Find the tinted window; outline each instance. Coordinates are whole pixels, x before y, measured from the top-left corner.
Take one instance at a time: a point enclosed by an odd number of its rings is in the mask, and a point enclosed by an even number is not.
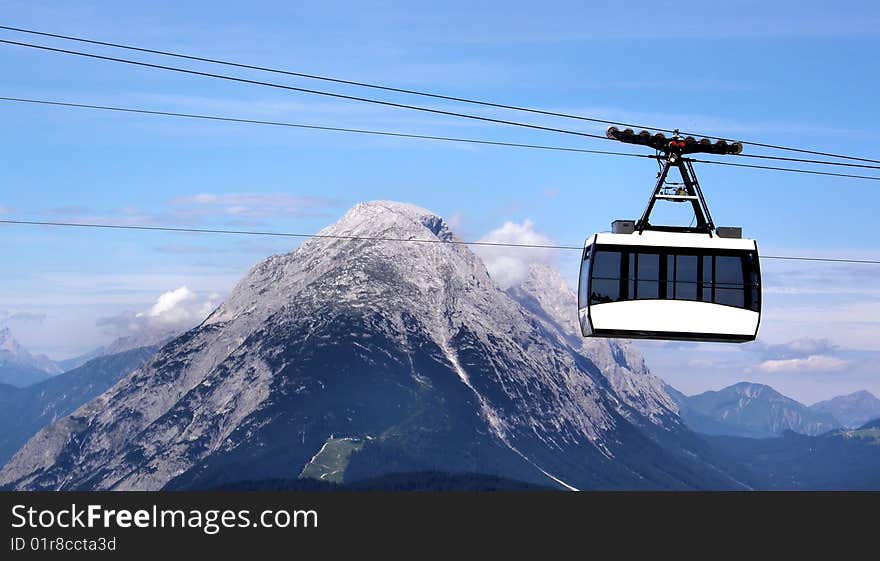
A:
[[[624,260],[626,266],[622,272],[622,277],[628,281],[624,284],[626,292],[621,295],[621,299],[631,300],[637,298],[635,290],[635,284],[636,262],[637,254],[632,252],[625,252],[623,256],[627,257]]]
[[[748,253],[744,260],[746,270],[745,273],[746,282],[745,293],[745,307],[754,311],[759,311],[760,307],[759,298],[760,293],[758,285],[759,283],[759,265],[756,253]]]
[[[709,284],[713,282],[713,256],[707,255],[702,257],[703,261],[702,265],[703,269],[702,279],[704,284]]]
[[[742,285],[744,280],[743,275],[743,268],[741,258],[737,256],[716,256],[716,271],[715,282],[720,285]]]
[[[746,266],[746,275],[748,283],[756,286],[758,282],[759,273],[757,256],[753,253],[749,253],[745,260]]]
[[[597,304],[618,301],[620,298],[620,281],[617,279],[604,279],[594,278],[591,284],[591,295],[590,300],[591,304]]]
[[[727,288],[718,286],[715,290],[715,303],[732,306],[740,307],[740,308],[744,307],[744,290],[742,287],[736,288]]]
[[[676,258],[676,274],[675,278],[677,282],[684,282],[697,283],[697,257],[693,255],[678,255]]]
[[[623,256],[621,252],[601,250],[594,252],[593,277],[591,284],[590,302],[594,304],[612,302],[621,300],[621,268]]]
[[[655,299],[659,297],[660,261],[660,254],[642,253],[637,256],[636,297],[639,299]]]
[[[638,272],[637,277],[639,281],[648,280],[659,280],[659,254],[638,254]]]
[[[675,283],[675,299],[680,300],[697,300],[697,256],[693,255],[677,255],[676,260]]]
[[[757,253],[751,252],[719,251],[728,255],[712,254],[711,250],[670,249],[665,253],[662,248],[621,247],[621,251],[603,250],[593,252],[593,279],[589,294],[579,291],[582,303],[588,295],[591,302],[597,303],[636,299],[655,299],[659,298],[711,302],[758,311],[760,306],[759,270]]]
[[[621,271],[621,253],[609,251],[597,251],[594,258],[593,275],[594,278],[619,279]]]
[[[688,282],[676,282],[675,291],[675,300],[697,300],[697,288],[696,284]]]
[[[639,280],[637,283],[637,299],[655,299],[659,297],[659,281],[643,281]]]
[[[579,280],[578,303],[580,309],[586,306],[588,301],[589,276],[590,256],[589,249],[584,253],[585,257],[582,262]]]
[[[702,274],[701,295],[700,300],[706,302],[712,302],[713,297],[712,293],[714,264],[714,257],[710,255],[704,255],[702,258]]]
[[[759,293],[757,285],[747,285],[745,288],[745,308],[755,311],[759,311],[759,300],[758,295]]]

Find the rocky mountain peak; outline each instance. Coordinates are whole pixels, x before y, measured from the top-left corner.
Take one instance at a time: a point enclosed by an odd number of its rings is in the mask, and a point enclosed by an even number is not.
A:
[[[366,282],[367,276],[396,278],[427,290],[436,289],[436,281],[449,285],[454,278],[461,279],[467,277],[487,282],[488,275],[482,262],[463,245],[439,243],[456,239],[446,222],[434,213],[410,204],[386,201],[374,201],[359,204],[350,209],[340,220],[324,229],[290,253],[271,257],[256,265],[235,288],[228,299],[205,321],[207,325],[224,322],[244,316],[263,318],[268,310],[274,309],[321,277],[336,276]],[[362,284],[352,288],[357,292],[370,288]],[[423,240],[425,243],[401,243],[401,240]]]
[[[681,415],[687,425],[698,432],[709,434],[723,434],[763,438],[781,434],[787,430],[803,434],[817,435],[839,427],[840,423],[831,415],[808,407],[764,384],[748,382],[741,382],[715,391],[709,391],[693,396],[681,396],[680,401]]]
[[[32,368],[45,373],[53,375],[58,373],[62,370],[53,361],[46,356],[41,354],[33,355],[16,340],[8,327],[0,327],[0,362],[4,362],[10,364],[15,364]]]
[[[838,396],[831,399],[819,402],[809,407],[813,410],[827,413],[833,416],[848,428],[857,428],[874,419],[880,418],[880,400],[871,393],[865,390],[861,390],[847,395]]]
[[[788,399],[773,388],[765,384],[743,381],[728,387],[728,391],[746,398],[757,398],[761,397],[767,399]]]
[[[878,399],[875,395],[870,392],[866,390],[860,390],[846,395],[838,396],[838,397],[844,400],[855,401],[861,401],[874,402]]]
[[[573,330],[574,295],[552,270],[536,270],[528,285],[506,293],[491,279],[482,261],[465,245],[438,242],[457,239],[439,216],[412,205],[380,201],[360,204],[291,253],[272,257],[255,266],[204,323],[166,344],[151,361],[66,418],[35,435],[0,472],[0,482],[23,488],[157,489],[171,484],[183,486],[235,478],[284,477],[314,471],[312,463],[325,447],[347,451],[335,471],[346,478],[374,474],[379,470],[502,471],[571,488],[611,481],[620,486],[675,486],[677,479],[655,465],[698,461],[678,448],[695,446],[673,413],[673,405],[653,376],[628,369],[639,362],[623,342],[597,341],[586,345]],[[640,452],[649,449],[654,459],[648,464]],[[668,450],[653,439],[669,439]],[[595,360],[581,351],[592,346]],[[715,474],[704,481],[721,481]]]
[[[425,233],[424,229],[435,237],[444,241],[452,239],[452,233],[443,219],[430,211],[412,204],[390,201],[372,201],[358,204],[347,212],[340,220],[328,229],[357,231],[362,233],[379,235],[390,227],[399,230],[410,230],[414,233]]]
[[[10,329],[7,327],[2,327],[0,330],[0,350],[4,350],[12,352],[16,350],[21,347],[17,342],[12,336]]]

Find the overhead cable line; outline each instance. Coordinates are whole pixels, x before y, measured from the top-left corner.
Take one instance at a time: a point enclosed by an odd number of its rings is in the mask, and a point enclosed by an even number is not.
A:
[[[0,219],[0,224],[96,229],[183,233],[237,235],[279,237],[310,239],[334,239],[338,240],[406,243],[418,243],[534,249],[583,251],[583,247],[574,245],[532,244],[478,241],[448,240],[437,238],[426,239],[379,236],[357,236],[353,235],[296,233],[273,231],[241,230],[177,227],[113,224],[5,219]],[[880,265],[880,260],[860,259],[762,255],[761,259],[823,262],[853,264],[869,264]]]
[[[819,262],[855,264],[880,264],[880,260],[859,259],[837,258],[799,257],[801,256],[776,256],[772,255],[766,256],[762,255],[759,259],[786,260],[796,261]]]
[[[869,180],[880,181],[880,177],[851,174],[847,174],[831,172],[825,172],[814,170],[808,170],[783,167],[737,163],[733,162],[710,160],[695,159],[689,158],[689,160],[695,163],[702,163],[747,168],[777,171],[826,176],[840,177]]]
[[[776,156],[772,156],[760,154],[745,154],[741,153],[735,155],[741,157],[759,159],[813,164],[830,165],[844,167],[848,167],[868,169],[880,169],[880,165],[875,165],[859,164],[840,162],[833,162],[825,160],[820,160],[800,158],[796,158]]]
[[[240,118],[140,109],[64,102],[23,98],[0,97],[0,101],[16,102],[74,108],[174,117],[236,123],[249,124],[352,133],[440,141],[523,148],[605,155],[623,156],[656,159],[656,155],[651,155],[622,152],[584,149],[571,147],[528,144],[465,138],[438,136],[364,129],[324,126],[284,122]]]
[[[218,234],[300,238],[333,239],[359,241],[371,241],[425,243],[432,243],[458,245],[499,247],[513,247],[537,249],[554,249],[561,250],[584,249],[573,246],[543,244],[526,244],[495,242],[444,240],[439,238],[427,239],[403,238],[376,236],[333,235],[264,231],[238,230],[175,227],[155,226],[146,226],[94,223],[43,221],[0,219],[0,224],[64,227],[121,230],[151,231],[181,233]]]
[[[572,147],[518,143],[468,138],[437,136],[420,134],[314,125],[285,122],[174,112],[65,102],[24,98],[0,97],[0,101],[14,102],[72,108],[151,115],[225,122],[340,132],[403,138],[520,148],[576,153],[632,157],[658,159],[656,155],[637,154],[633,153],[585,149]],[[816,171],[782,167],[741,164],[708,160],[691,160],[695,162],[770,170],[868,180],[880,180],[880,177]]]
[[[309,79],[410,95],[516,111],[625,127],[647,129],[675,134],[678,130],[627,123],[594,117],[552,111],[474,99],[382,85],[327,76],[286,70],[262,66],[128,45],[16,27],[0,25],[0,29],[22,33],[115,48],[188,60]],[[784,146],[753,141],[739,141],[743,144],[784,151],[789,151],[836,158],[875,163],[880,163],[880,160]],[[729,138],[706,134],[681,132],[685,135],[701,136],[732,142]]]
[[[606,140],[606,136],[596,134],[544,126],[457,112],[368,98],[293,86],[220,74],[199,71],[177,67],[150,63],[89,53],[1,39],[1,43],[84,57],[188,74],[262,86],[354,101],[369,103],[378,105],[470,119],[497,124],[501,124],[558,133]]]
[[[485,101],[376,84],[320,75],[279,69],[269,67],[191,55],[85,38],[1,25],[0,29],[17,32],[127,50],[233,67],[309,79],[392,92],[457,102],[558,117],[576,119],[603,124],[615,124],[637,128],[648,128],[602,119],[575,115],[558,112]],[[654,128],[666,132],[674,131]]]

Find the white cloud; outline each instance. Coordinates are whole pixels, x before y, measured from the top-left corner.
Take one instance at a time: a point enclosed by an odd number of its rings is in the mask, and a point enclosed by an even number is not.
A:
[[[283,193],[259,193],[217,194],[203,193],[194,195],[175,198],[170,201],[172,211],[190,216],[217,215],[234,218],[263,218],[275,216],[320,216],[329,207],[337,206],[337,202],[331,199],[316,197],[301,197]]]
[[[149,311],[144,314],[138,314],[138,317],[146,316],[154,321],[169,325],[196,323],[205,318],[215,307],[218,295],[214,294],[203,300],[185,286],[181,286],[177,289],[163,293]]]
[[[267,218],[280,217],[326,217],[329,210],[338,207],[341,203],[335,199],[320,197],[297,196],[284,193],[252,193],[222,194],[202,193],[174,198],[165,202],[164,208],[157,211],[130,207],[115,208],[110,210],[77,206],[65,206],[46,209],[45,214],[69,221],[96,223],[110,223],[131,226],[155,226],[159,225],[182,226],[195,226],[208,222],[219,220],[232,224],[256,224]],[[1,215],[4,207],[0,207]]]
[[[557,251],[551,249],[511,247],[474,246],[474,250],[483,260],[490,274],[497,283],[504,288],[510,287],[526,277],[530,265],[536,263],[550,263],[555,259]],[[550,238],[536,231],[532,220],[526,219],[520,224],[508,221],[500,227],[490,232],[478,241],[482,242],[500,244],[539,245],[554,245]]]
[[[756,370],[768,373],[797,372],[833,372],[842,370],[849,365],[848,361],[825,355],[811,355],[804,358],[799,358],[772,360],[766,360],[755,367]]]
[[[12,312],[5,310],[0,310],[0,324],[16,322],[25,323],[40,324],[46,320],[46,314],[41,313],[21,312]]]
[[[833,354],[838,347],[826,338],[820,338],[804,337],[780,344],[768,344],[762,341],[758,341],[750,345],[743,347],[743,350],[759,353],[764,360],[780,360],[802,358],[818,355],[828,355]]]
[[[689,368],[694,369],[707,370],[715,367],[717,362],[717,361],[709,359],[689,359],[686,364]]]
[[[800,335],[806,336],[817,333],[827,334],[834,344],[844,349],[880,350],[880,339],[877,334],[880,327],[880,301],[867,301],[843,303],[816,300],[808,305],[792,306],[766,306],[762,315],[762,332],[764,337],[776,339]]]
[[[465,221],[464,215],[460,212],[456,212],[445,219],[445,221],[449,228],[454,232],[459,233],[463,229]]]
[[[156,250],[162,253],[182,255],[206,255],[229,254],[241,254],[249,256],[257,256],[261,257],[281,252],[287,252],[291,250],[289,239],[282,238],[268,239],[263,238],[257,239],[243,238],[238,240],[228,241],[221,245],[204,245],[181,243],[169,243],[155,246]],[[216,264],[224,268],[228,266],[228,262],[223,261]]]
[[[128,207],[107,210],[80,206],[64,206],[47,209],[41,213],[53,219],[57,218],[66,221],[85,223],[116,224],[127,226],[181,225],[179,221],[164,213],[155,213],[145,210],[136,209]]]
[[[778,301],[793,302],[814,295],[841,296],[851,295],[876,296],[880,295],[880,291],[874,284],[876,271],[874,267],[857,264],[827,263],[814,263],[809,266],[795,262],[764,261],[762,265],[763,293],[770,295],[780,295],[774,299]],[[880,253],[866,249],[853,250],[842,249],[835,251],[810,251],[812,257],[827,258],[880,259]],[[769,254],[802,256],[798,250],[788,249],[781,249],[767,252]],[[828,297],[821,300],[827,301]]]
[[[99,319],[98,324],[117,336],[141,335],[156,332],[179,332],[187,330],[204,320],[219,303],[220,297],[216,292],[205,296],[197,294],[184,285],[176,289],[162,293],[148,310],[140,312],[126,311],[114,316]]]

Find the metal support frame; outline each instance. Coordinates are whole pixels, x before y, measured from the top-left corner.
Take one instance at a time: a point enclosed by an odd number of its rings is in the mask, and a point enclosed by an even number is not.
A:
[[[645,211],[635,225],[636,231],[653,230],[696,233],[705,233],[711,235],[715,228],[706,201],[696,177],[691,161],[674,152],[667,152],[665,160],[658,175],[656,184]],[[693,207],[696,223],[693,227],[651,225],[650,216],[655,204],[660,199],[675,200],[681,202],[690,201]],[[677,168],[681,175],[685,188],[686,196],[670,196],[662,194],[663,187],[666,183],[669,171],[673,167]]]
[[[607,129],[606,134],[608,138],[622,142],[650,147],[657,150],[661,167],[654,190],[642,216],[635,224],[635,229],[640,233],[647,229],[673,232],[704,233],[712,237],[715,226],[713,221],[690,159],[684,157],[685,154],[706,153],[720,155],[741,153],[743,148],[742,143],[723,140],[713,141],[707,138],[697,139],[690,136],[681,139],[678,129],[670,139],[660,133],[653,134],[645,130],[637,133],[629,128],[621,130],[613,126]],[[692,204],[696,223],[693,227],[651,225],[650,216],[657,200],[670,200],[676,202],[688,201]],[[671,167],[677,168],[681,175],[684,187],[684,194],[677,192],[675,194],[663,193]]]

